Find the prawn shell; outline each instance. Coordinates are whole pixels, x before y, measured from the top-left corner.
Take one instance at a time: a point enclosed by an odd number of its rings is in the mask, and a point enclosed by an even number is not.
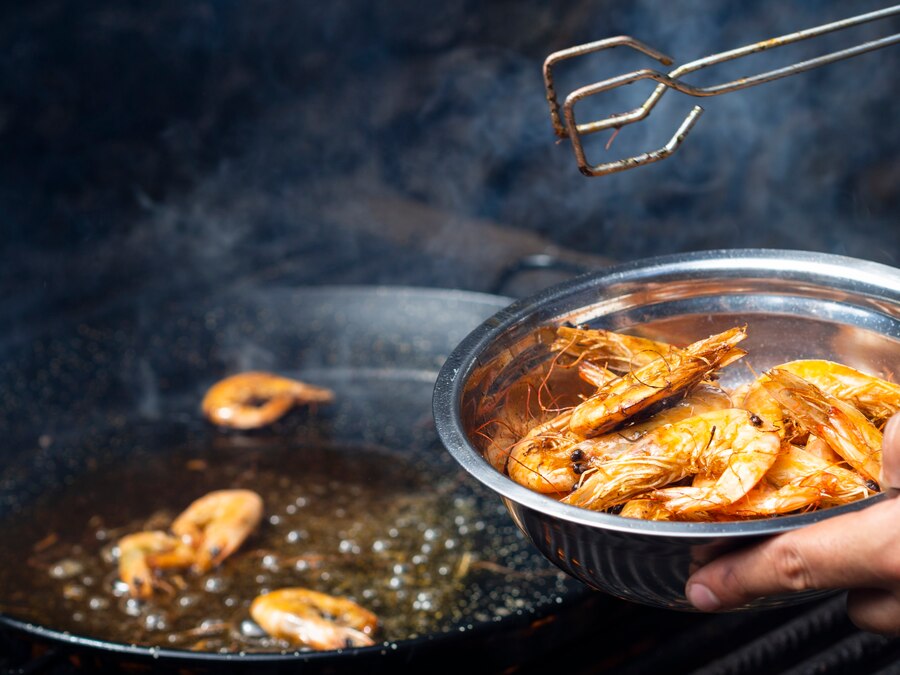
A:
[[[302,404],[333,402],[334,393],[327,389],[313,386],[303,382],[265,372],[250,371],[225,378],[214,384],[206,393],[201,404],[204,415],[215,425],[244,430],[258,428],[272,423],[283,416],[294,406]]]
[[[770,380],[763,384],[766,389],[795,419],[798,424],[810,433],[822,439],[864,477],[877,483],[880,479],[882,458],[881,454],[882,436],[880,431],[855,407],[823,391],[812,383],[788,371],[775,368],[767,372]]]
[[[752,412],[731,408],[697,415],[675,423],[665,425],[646,434],[626,452],[592,466],[591,472],[563,502],[582,507],[601,510],[629,500],[647,491],[669,485],[683,478],[700,473],[717,475],[716,482],[704,490],[705,498],[718,505],[732,502],[744,496],[772,465],[780,447],[780,440],[776,433],[763,430],[754,425]],[[699,509],[696,505],[686,503],[677,510],[687,512]]]
[[[570,430],[587,438],[613,430],[653,404],[671,398],[703,380],[712,372],[740,358],[746,353],[734,346],[747,336],[744,328],[734,328],[693,343],[683,350],[676,350],[655,359],[645,366],[608,383],[571,411]]]
[[[274,637],[285,640],[293,644],[306,645],[318,650],[340,649],[346,647],[371,646],[374,642],[371,637],[379,623],[376,615],[348,598],[334,596],[304,588],[295,587],[275,590],[255,598],[250,609],[251,616],[265,631]]]
[[[256,492],[244,489],[213,491],[195,500],[176,518],[171,527],[172,532],[193,546],[196,552],[193,568],[202,573],[219,564],[238,549],[247,537],[256,529],[263,516],[263,500]]]

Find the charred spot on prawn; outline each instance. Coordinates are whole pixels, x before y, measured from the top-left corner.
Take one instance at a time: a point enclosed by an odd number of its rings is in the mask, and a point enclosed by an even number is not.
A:
[[[715,437],[717,428],[716,429],[716,425],[712,425],[710,432],[709,438],[705,447],[704,450],[708,449],[712,443]]]

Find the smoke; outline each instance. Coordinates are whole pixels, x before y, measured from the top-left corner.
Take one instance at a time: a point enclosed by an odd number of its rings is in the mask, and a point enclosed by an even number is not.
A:
[[[213,3],[194,0],[166,10],[94,2],[74,12],[49,0],[6,12],[2,30],[11,47],[0,60],[5,83],[0,102],[0,141],[8,155],[0,164],[0,208],[8,232],[0,281],[11,299],[0,312],[15,327],[50,321],[49,314],[161,296],[211,292],[223,286],[279,280],[294,283],[401,283],[488,289],[490,280],[458,252],[459,219],[492,223],[578,252],[620,260],[706,248],[751,247],[797,248],[846,254],[897,265],[900,254],[896,184],[900,172],[897,85],[899,49],[895,47],[746,91],[701,101],[707,111],[675,156],[654,165],[602,178],[582,178],[567,143],[553,137],[540,74],[543,58],[556,49],[617,34],[630,34],[675,57],[677,63],[875,8],[876,2],[726,3],[714,7],[698,0],[570,3],[455,1],[433,8],[423,3]],[[624,128],[607,150],[608,133],[587,140],[588,157],[594,162],[660,147],[696,100],[670,91],[646,121]],[[707,84],[775,67],[898,29],[896,21],[861,27],[850,34],[778,50],[692,76],[690,82]],[[621,48],[562,64],[557,75],[560,92],[636,68],[662,67],[643,55]],[[388,198],[447,214],[400,243],[386,234],[392,219],[371,227],[372,202]],[[579,119],[585,120],[636,107],[653,87],[641,82],[580,104]],[[490,250],[487,230],[471,247]]]

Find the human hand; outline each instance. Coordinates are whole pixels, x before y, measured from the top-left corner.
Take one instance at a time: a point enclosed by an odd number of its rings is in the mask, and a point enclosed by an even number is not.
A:
[[[890,498],[863,510],[828,519],[808,527],[782,534],[755,546],[725,555],[702,567],[689,578],[686,587],[687,599],[701,611],[716,611],[734,608],[766,595],[813,589],[848,589],[847,614],[858,627],[872,632],[900,635],[900,499]],[[888,421],[884,434],[881,489],[900,488],[900,413]]]

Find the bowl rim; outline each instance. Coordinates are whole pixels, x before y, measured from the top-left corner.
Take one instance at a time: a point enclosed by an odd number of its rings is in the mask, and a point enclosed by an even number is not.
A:
[[[500,334],[517,325],[528,322],[550,303],[591,290],[597,291],[598,300],[604,299],[603,290],[623,283],[667,279],[701,279],[716,274],[770,276],[786,280],[803,280],[887,303],[900,318],[900,269],[879,263],[826,253],[773,249],[721,249],[660,256],[633,261],[579,276],[517,301],[493,315],[471,332],[452,352],[439,372],[433,395],[433,412],[438,435],[446,449],[469,474],[503,499],[561,521],[606,531],[678,538],[742,538],[778,534],[872,505],[886,497],[887,492],[848,504],[803,514],[748,521],[707,522],[674,522],[631,519],[565,504],[520,485],[490,466],[468,439],[462,424],[461,404],[464,387],[480,356]]]

